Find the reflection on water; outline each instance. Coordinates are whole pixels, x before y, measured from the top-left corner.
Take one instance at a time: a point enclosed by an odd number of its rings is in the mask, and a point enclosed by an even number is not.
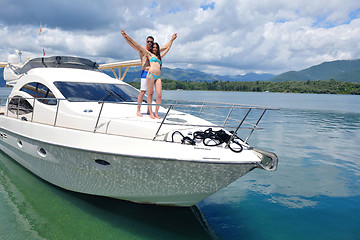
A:
[[[0,181],[1,185],[0,192],[0,213],[4,217],[0,217],[0,239],[131,239],[206,239],[217,238],[212,230],[208,228],[205,220],[197,207],[189,208],[175,208],[136,204],[114,199],[71,192],[54,186],[42,180],[26,170],[9,157],[0,152]]]
[[[279,166],[277,171],[269,173],[257,169],[246,175],[224,189],[211,196],[198,204],[208,223],[223,239],[359,239],[360,211],[360,152],[359,148],[360,136],[360,96],[292,94],[235,93],[221,92],[198,92],[194,94],[184,91],[168,91],[163,94],[164,97],[186,99],[193,97],[203,101],[222,101],[237,103],[246,103],[279,107],[281,111],[268,111],[260,123],[264,130],[254,132],[249,141],[250,145],[274,152],[279,156]]]
[[[356,239],[360,233],[358,227],[360,223],[360,154],[358,144],[360,140],[360,114],[352,113],[326,112],[284,109],[277,112],[270,112],[264,118],[263,126],[264,130],[255,133],[250,140],[250,144],[277,153],[279,158],[279,169],[274,173],[267,173],[259,170],[255,170],[219,192],[205,200],[198,205],[210,224],[218,234],[226,239],[237,239],[236,236],[247,235],[246,239]],[[227,208],[229,212],[236,211],[238,215],[222,218],[222,223],[217,222],[216,208],[222,211]],[[254,229],[252,225],[261,226],[261,230]],[[281,226],[281,230],[276,231],[272,228]],[[257,234],[249,233],[250,230],[257,231]],[[225,227],[229,229],[234,231],[226,231]]]
[[[348,114],[306,111],[282,110],[275,116],[269,115],[270,119],[275,117],[287,121],[278,121],[272,126],[265,126],[266,131],[260,133],[253,136],[253,144],[260,147],[267,148],[278,153],[281,162],[280,167],[274,175],[271,175],[271,182],[277,186],[276,192],[282,194],[293,196],[311,197],[321,195],[337,197],[359,195],[360,193],[360,188],[349,189],[349,182],[353,186],[360,186],[358,176],[360,172],[360,162],[359,149],[354,144],[360,140],[360,114]],[[257,184],[263,185],[260,171],[254,173]],[[309,199],[304,199],[304,206],[308,206]],[[267,122],[275,119],[266,120]]]

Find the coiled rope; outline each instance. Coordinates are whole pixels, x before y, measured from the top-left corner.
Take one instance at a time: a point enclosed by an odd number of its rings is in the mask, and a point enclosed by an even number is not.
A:
[[[223,130],[214,131],[210,128],[204,131],[197,131],[193,133],[193,138],[187,137],[189,136],[184,136],[181,132],[177,131],[175,131],[172,135],[172,140],[174,143],[174,135],[179,133],[182,137],[181,143],[184,144],[196,145],[196,140],[202,140],[204,145],[207,146],[217,146],[223,143],[229,143],[227,146],[234,152],[240,153],[243,149],[242,145],[237,141],[234,139],[238,139],[242,140],[237,136],[236,136],[232,139],[230,143],[229,142],[232,136],[228,134]],[[238,147],[237,148],[233,148],[230,144],[234,144]]]

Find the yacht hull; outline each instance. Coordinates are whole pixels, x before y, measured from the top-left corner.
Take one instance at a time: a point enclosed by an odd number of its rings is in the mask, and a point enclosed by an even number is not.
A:
[[[143,157],[139,157],[105,153],[56,145],[24,137],[1,129],[2,137],[0,144],[0,149],[34,174],[51,183],[65,189],[78,192],[109,197],[141,203],[178,206],[192,206],[233,182],[256,167],[256,163],[230,163],[191,161],[178,160],[170,157],[166,159]],[[44,149],[43,153],[40,149]]]

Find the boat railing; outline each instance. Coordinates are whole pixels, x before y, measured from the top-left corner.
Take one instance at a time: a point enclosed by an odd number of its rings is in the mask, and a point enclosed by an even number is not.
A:
[[[134,106],[134,116],[136,105],[153,106],[160,106],[164,108],[166,112],[162,112],[161,121],[157,121],[158,125],[156,132],[152,139],[156,140],[162,128],[166,125],[176,125],[194,127],[209,127],[216,128],[216,127],[228,129],[232,134],[227,144],[229,145],[234,138],[238,136],[240,130],[248,130],[249,132],[243,140],[246,144],[255,129],[262,129],[258,124],[268,110],[280,110],[275,108],[253,105],[220,103],[216,102],[195,101],[163,100],[164,104],[148,104],[144,103],[140,104],[132,102],[123,102],[87,101],[80,100],[75,102],[96,102],[102,105],[94,120],[94,126],[92,130],[87,130],[97,133],[99,128],[106,124],[109,125],[111,120],[107,122],[99,124],[103,114],[104,106],[108,104],[122,104]],[[2,112],[3,115],[29,121],[26,117],[20,115],[27,114],[27,109],[22,109],[21,101],[26,100],[32,106],[31,115],[30,122],[38,122],[33,118],[36,113],[37,105],[42,101],[51,102],[56,108],[54,115],[54,119],[49,122],[39,122],[41,123],[59,127],[65,127],[57,123],[59,116],[63,114],[60,110],[61,102],[69,100],[62,98],[34,98],[13,97],[0,100],[0,104],[5,111],[5,102],[12,103],[8,105],[6,112]],[[175,110],[205,119],[214,124],[208,125],[194,125],[186,123],[170,121],[174,110]],[[113,134],[106,131],[105,134]],[[12,114],[8,114],[11,110]],[[257,114],[251,114],[255,112]]]

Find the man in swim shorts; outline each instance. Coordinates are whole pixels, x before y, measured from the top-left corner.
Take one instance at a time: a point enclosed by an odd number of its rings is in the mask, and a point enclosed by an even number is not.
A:
[[[147,90],[147,80],[146,80],[149,68],[150,68],[150,64],[148,58],[141,52],[139,52],[139,56],[141,61],[142,68],[141,75],[140,92],[138,98],[138,103],[141,104],[143,101],[144,96]],[[154,39],[152,36],[148,36],[146,40],[146,44],[145,48],[149,51],[151,51],[153,43],[154,43]],[[139,105],[137,107],[137,116],[141,116],[142,118],[141,109],[141,105]]]

